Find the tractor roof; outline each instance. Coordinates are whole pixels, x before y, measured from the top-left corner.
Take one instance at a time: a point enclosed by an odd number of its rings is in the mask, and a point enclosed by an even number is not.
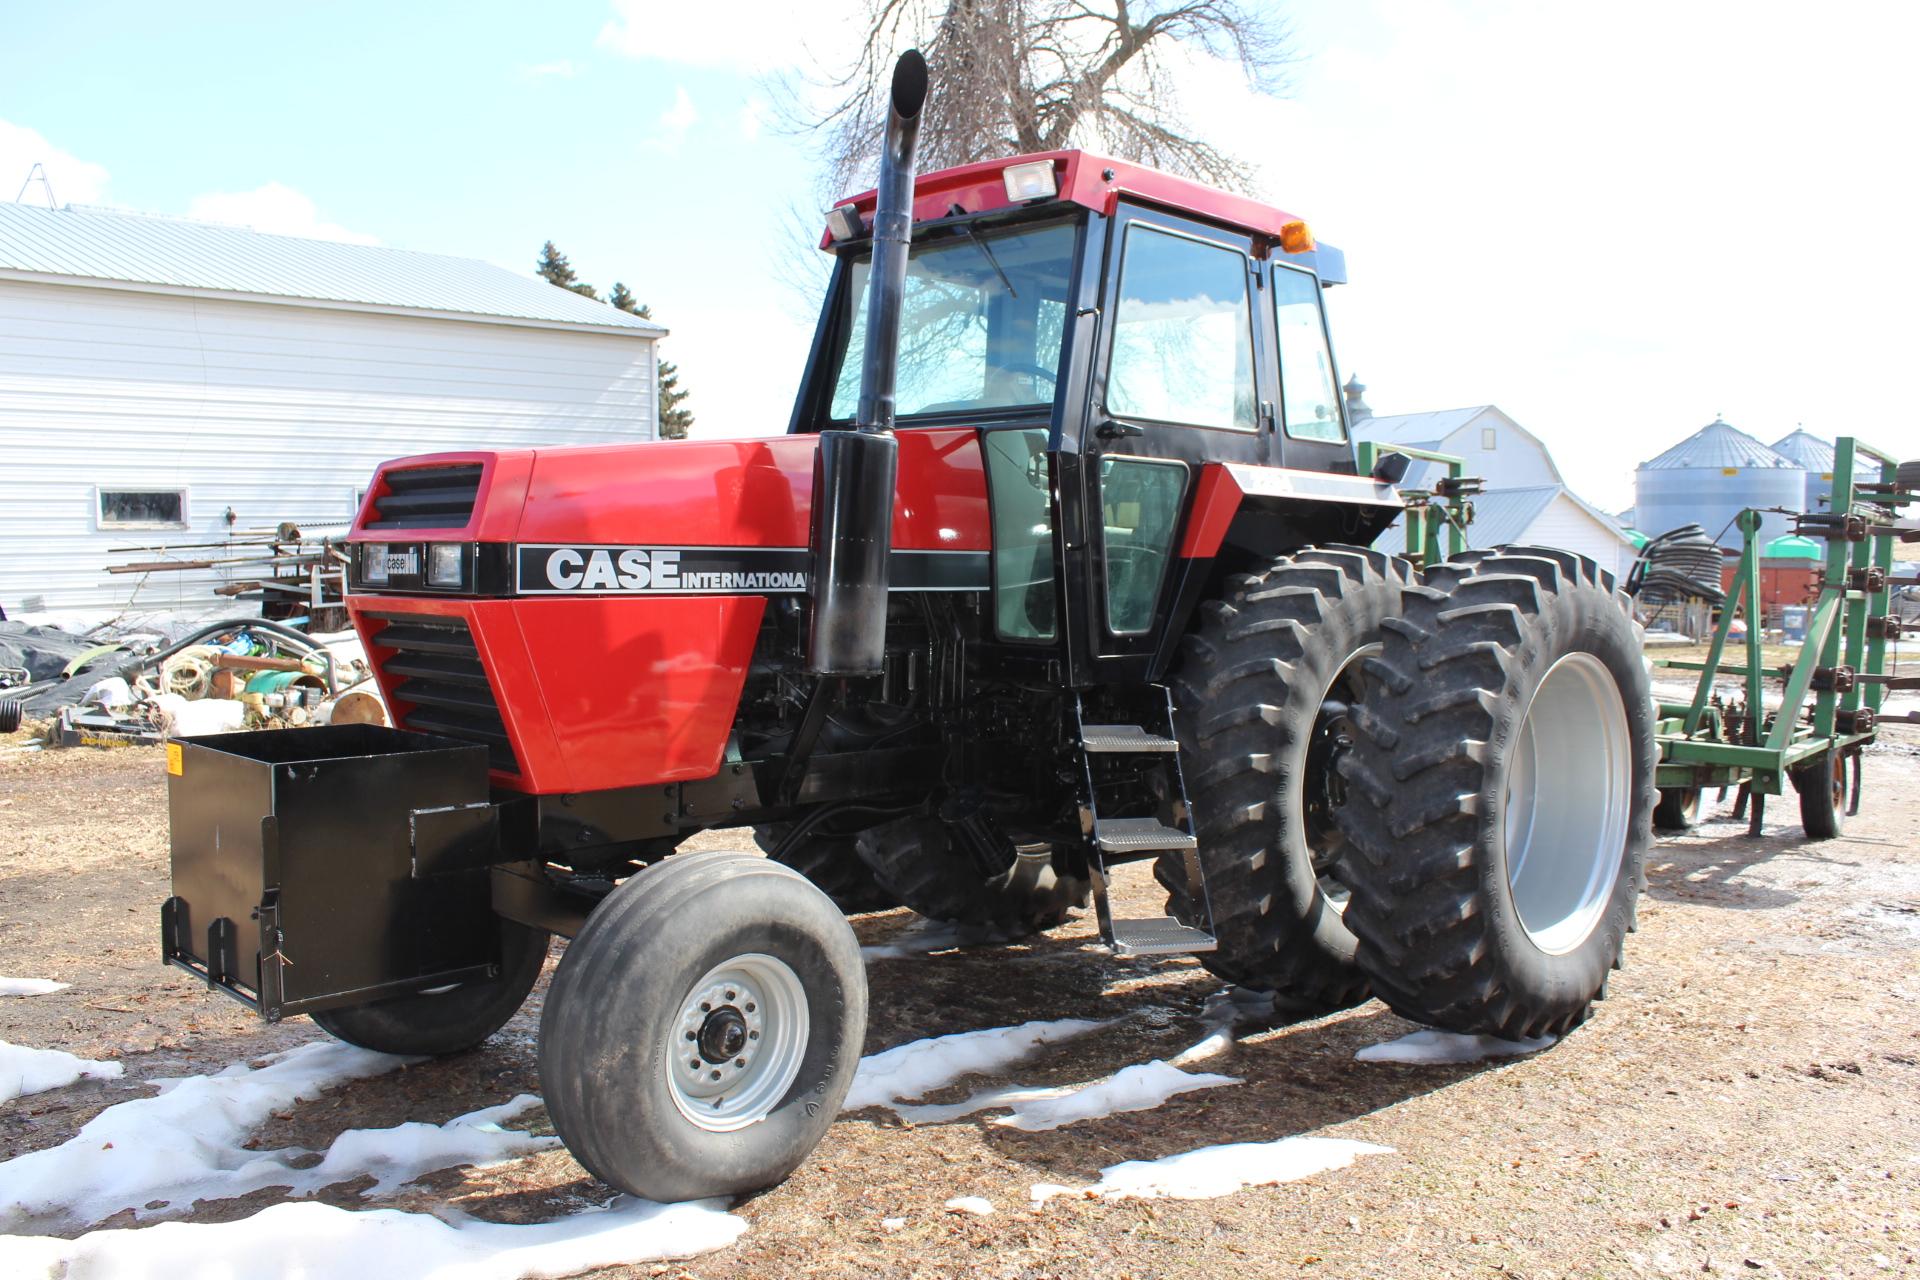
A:
[[[1158,170],[1084,151],[1066,150],[1008,157],[921,174],[916,178],[913,215],[916,223],[951,216],[957,205],[962,213],[976,213],[1023,204],[1009,197],[1002,174],[1010,167],[1051,162],[1058,189],[1058,198],[1110,216],[1123,197],[1245,230],[1272,247],[1278,246],[1283,225],[1300,219],[1274,206]],[[1288,255],[1292,260],[1316,266],[1328,283],[1344,282],[1344,260],[1337,250],[1322,244],[1319,252]],[[852,206],[869,219],[876,204],[876,192],[870,189],[837,202],[837,206]],[[832,248],[832,238],[828,235],[821,247]]]

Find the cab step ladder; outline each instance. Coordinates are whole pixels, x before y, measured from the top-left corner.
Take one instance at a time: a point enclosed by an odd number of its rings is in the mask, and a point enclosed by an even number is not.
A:
[[[1117,956],[1211,952],[1218,946],[1211,930],[1211,917],[1173,724],[1171,694],[1164,686],[1154,686],[1157,704],[1152,725],[1087,723],[1084,704],[1077,694],[1074,706],[1081,758],[1079,805],[1100,934]],[[1167,851],[1182,852],[1190,902],[1197,906],[1197,927],[1170,916],[1115,920],[1112,915],[1108,895],[1108,861],[1135,860]],[[1156,817],[1102,818],[1098,811],[1098,791],[1093,760],[1095,756],[1145,757],[1162,772],[1176,825],[1168,826]]]

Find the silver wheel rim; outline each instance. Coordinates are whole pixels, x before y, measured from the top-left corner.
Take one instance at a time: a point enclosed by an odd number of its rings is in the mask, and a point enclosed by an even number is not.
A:
[[[693,984],[668,1032],[669,1088],[676,1106],[692,1124],[712,1132],[731,1132],[765,1119],[784,1097],[799,1074],[809,1039],[809,1005],[801,980],[785,962],[767,954],[747,953],[723,962]]]
[[[1587,941],[1611,898],[1623,864],[1630,814],[1632,758],[1626,711],[1616,683],[1602,662],[1590,654],[1573,653],[1554,662],[1534,694],[1516,736],[1505,801],[1505,859],[1509,890],[1524,931],[1535,946],[1549,954],[1567,954]]]

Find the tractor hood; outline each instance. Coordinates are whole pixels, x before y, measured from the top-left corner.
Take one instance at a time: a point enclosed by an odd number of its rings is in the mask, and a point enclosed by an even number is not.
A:
[[[804,552],[808,544],[816,436],[802,434],[754,440],[688,440],[530,450],[433,454],[395,460],[380,467],[349,540],[378,543],[457,541],[515,547],[516,588],[543,590],[526,572],[539,567],[527,549],[754,549]],[[900,432],[901,478],[893,509],[893,546],[899,550],[985,553],[989,544],[986,492],[977,437],[973,429],[943,428]]]

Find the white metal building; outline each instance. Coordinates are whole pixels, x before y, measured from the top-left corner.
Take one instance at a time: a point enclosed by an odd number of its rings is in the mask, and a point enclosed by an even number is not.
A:
[[[0,204],[0,605],[9,611],[158,611],[179,603],[203,607],[219,573],[162,573],[146,581],[106,575],[111,547],[214,542],[235,530],[345,525],[377,462],[400,455],[454,449],[644,440],[657,436],[657,324],[480,260],[272,235],[231,227],[104,210]]]
[[[1624,575],[1638,552],[1616,520],[1577,495],[1566,484],[1545,443],[1494,405],[1402,415],[1374,417],[1364,400],[1365,386],[1350,378],[1345,391],[1354,438],[1416,447],[1463,457],[1467,474],[1483,478],[1486,491],[1474,500],[1475,520],[1467,529],[1467,543],[1474,548],[1519,543],[1557,547],[1589,556],[1602,566]],[[1440,474],[1436,465],[1415,462],[1401,484],[1416,489],[1430,484]],[[1384,549],[1399,550],[1405,545],[1398,523],[1375,543]]]

